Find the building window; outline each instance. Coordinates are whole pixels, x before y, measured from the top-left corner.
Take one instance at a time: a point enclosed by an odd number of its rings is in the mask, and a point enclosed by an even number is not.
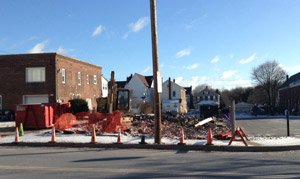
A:
[[[66,80],[66,70],[64,69],[61,70],[62,74],[62,83],[65,84]]]
[[[91,83],[89,81],[89,75],[87,75],[87,84]]]
[[[26,82],[45,82],[45,67],[29,67],[31,68],[26,68]]]
[[[203,96],[200,96],[200,101],[203,101]]]
[[[81,86],[81,72],[78,72],[78,85]]]
[[[205,96],[205,100],[207,101],[208,100],[208,96]]]
[[[94,84],[97,84],[97,77],[98,76],[94,75]]]
[[[173,91],[173,97],[176,97],[176,91]]]
[[[210,96],[210,100],[213,100],[213,96]]]
[[[2,96],[0,94],[0,110],[2,110]]]

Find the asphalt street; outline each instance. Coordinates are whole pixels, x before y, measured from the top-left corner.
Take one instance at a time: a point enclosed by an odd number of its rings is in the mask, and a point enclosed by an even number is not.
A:
[[[23,179],[36,178],[132,178],[300,178],[300,151],[264,153],[245,153],[211,152],[189,151],[172,151],[127,149],[88,149],[52,148],[0,147],[0,167],[1,179],[21,178]]]
[[[279,119],[248,119],[236,120],[236,126],[241,126],[247,135],[258,136],[262,136],[260,135],[267,136],[287,136],[287,120],[283,118]],[[290,125],[289,123],[290,129],[290,136],[300,136],[300,119],[290,119]]]

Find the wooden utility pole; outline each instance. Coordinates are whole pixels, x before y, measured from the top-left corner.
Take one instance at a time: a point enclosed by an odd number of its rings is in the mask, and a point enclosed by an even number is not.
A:
[[[152,56],[153,68],[154,88],[154,103],[155,123],[155,143],[157,144],[161,144],[161,98],[159,93],[158,92],[158,78],[159,68],[158,55],[157,30],[156,23],[157,25],[156,18],[156,0],[150,0],[150,6],[151,22],[151,26],[152,46]]]
[[[231,131],[232,135],[233,135],[236,129],[235,116],[235,100],[233,100],[230,108],[230,117],[231,127]]]

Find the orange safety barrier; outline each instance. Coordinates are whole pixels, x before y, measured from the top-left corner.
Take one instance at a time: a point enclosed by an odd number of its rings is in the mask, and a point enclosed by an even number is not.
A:
[[[109,133],[113,132],[118,131],[119,127],[122,131],[129,129],[128,128],[126,124],[123,120],[120,112],[118,111],[113,111],[113,113],[100,113],[96,112],[92,111],[94,112],[84,112],[78,113],[75,115],[69,114],[71,113],[66,113],[62,115],[56,120],[55,124],[55,128],[60,131],[63,131],[72,127],[80,128],[82,130],[87,131],[91,131],[93,126],[94,126],[97,131]]]
[[[229,132],[229,131],[224,133],[218,134],[213,135],[213,138],[220,140],[228,139],[232,137],[231,132]]]
[[[244,146],[248,146],[248,145],[245,140],[245,139],[248,140],[249,140],[246,135],[244,131],[243,131],[241,127],[238,126],[228,145],[232,145],[230,144],[234,141],[242,142],[246,145]],[[238,137],[239,137],[239,139],[235,138]]]
[[[62,114],[56,121],[54,125],[55,129],[59,131],[63,131],[67,129],[77,125],[79,124],[76,119],[76,116],[75,116],[70,113],[64,113],[66,114]]]

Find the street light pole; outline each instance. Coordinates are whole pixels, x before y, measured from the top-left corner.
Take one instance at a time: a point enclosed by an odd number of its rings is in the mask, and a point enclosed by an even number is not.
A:
[[[158,92],[158,80],[159,68],[158,55],[157,30],[156,23],[157,25],[156,18],[156,0],[150,0],[150,5],[151,23],[151,27],[152,47],[152,58],[153,66],[154,94],[154,103],[155,123],[155,143],[157,144],[161,144],[161,98],[159,93]]]

